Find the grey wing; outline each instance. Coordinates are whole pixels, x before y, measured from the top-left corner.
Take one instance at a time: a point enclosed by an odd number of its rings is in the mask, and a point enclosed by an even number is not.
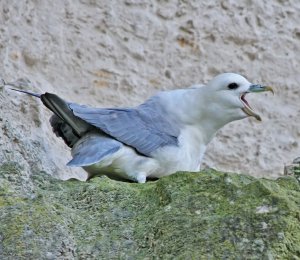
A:
[[[122,147],[122,143],[119,142],[114,139],[95,133],[88,133],[77,142],[72,149],[72,153],[73,159],[66,165],[71,166],[76,166],[80,167],[84,166],[88,166],[98,162],[110,155],[116,152]]]
[[[178,141],[177,138],[179,135],[180,127],[174,118],[165,111],[162,105],[156,97],[154,97],[143,104],[135,108],[123,109],[105,109],[89,108],[85,106],[81,106],[73,103],[69,105],[75,115],[94,126],[100,129],[107,134],[115,138],[121,142],[132,147],[142,154],[150,157],[152,152],[161,147],[168,145],[177,145]]]

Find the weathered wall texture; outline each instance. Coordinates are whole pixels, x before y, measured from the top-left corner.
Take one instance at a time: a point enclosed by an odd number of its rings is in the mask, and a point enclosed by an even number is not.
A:
[[[283,172],[283,165],[300,155],[299,99],[300,29],[300,2],[296,0],[263,1],[259,0],[236,1],[238,0],[207,2],[194,0],[188,1],[109,0],[105,1],[87,0],[76,1],[16,0],[1,0],[0,5],[0,76],[7,80],[14,80],[18,78],[29,78],[33,84],[29,89],[38,92],[54,92],[71,101],[98,106],[129,106],[138,104],[158,90],[184,87],[197,83],[204,83],[217,74],[223,72],[236,72],[245,75],[250,81],[272,85],[276,92],[275,97],[265,94],[249,97],[256,110],[261,112],[263,123],[257,123],[253,118],[231,123],[220,132],[210,145],[205,158],[205,165],[231,171],[245,172],[255,175],[277,176]],[[83,175],[81,170],[67,169],[64,165],[71,158],[63,143],[52,134],[48,122],[49,113],[37,100],[2,89],[0,93],[0,146],[0,162],[12,160],[22,164],[25,172],[33,172],[41,168],[55,176],[67,178],[75,174]]]

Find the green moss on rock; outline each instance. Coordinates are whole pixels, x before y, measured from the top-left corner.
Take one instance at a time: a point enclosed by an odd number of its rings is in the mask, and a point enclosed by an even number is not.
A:
[[[117,182],[104,177],[95,178],[88,182],[56,180],[44,173],[34,175],[28,180],[22,180],[22,169],[16,164],[8,164],[0,166],[0,259],[155,259],[285,259],[298,259],[300,252],[300,185],[294,177],[279,178],[278,180],[256,179],[250,176],[224,173],[208,170],[197,173],[180,173],[144,184]]]

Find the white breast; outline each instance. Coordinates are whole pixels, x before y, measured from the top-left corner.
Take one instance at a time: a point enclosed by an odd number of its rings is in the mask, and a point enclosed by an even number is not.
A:
[[[151,177],[160,177],[171,174],[177,171],[199,171],[201,162],[205,152],[207,144],[199,129],[193,126],[189,126],[182,130],[180,135],[178,139],[179,144],[176,148],[175,146],[165,147],[156,151],[153,156],[158,162],[160,169],[155,172]]]

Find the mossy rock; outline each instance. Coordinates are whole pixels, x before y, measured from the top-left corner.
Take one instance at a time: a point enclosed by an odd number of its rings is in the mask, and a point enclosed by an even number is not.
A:
[[[16,164],[5,164],[0,167],[0,259],[211,259],[300,259],[300,185],[294,177],[286,177],[275,180],[259,179],[244,175],[231,174],[208,170],[197,173],[181,172],[154,182],[142,184],[118,182],[105,177],[95,178],[88,182],[82,182],[74,180],[65,181],[57,180],[42,172],[34,174],[28,179],[22,179],[22,169]]]

